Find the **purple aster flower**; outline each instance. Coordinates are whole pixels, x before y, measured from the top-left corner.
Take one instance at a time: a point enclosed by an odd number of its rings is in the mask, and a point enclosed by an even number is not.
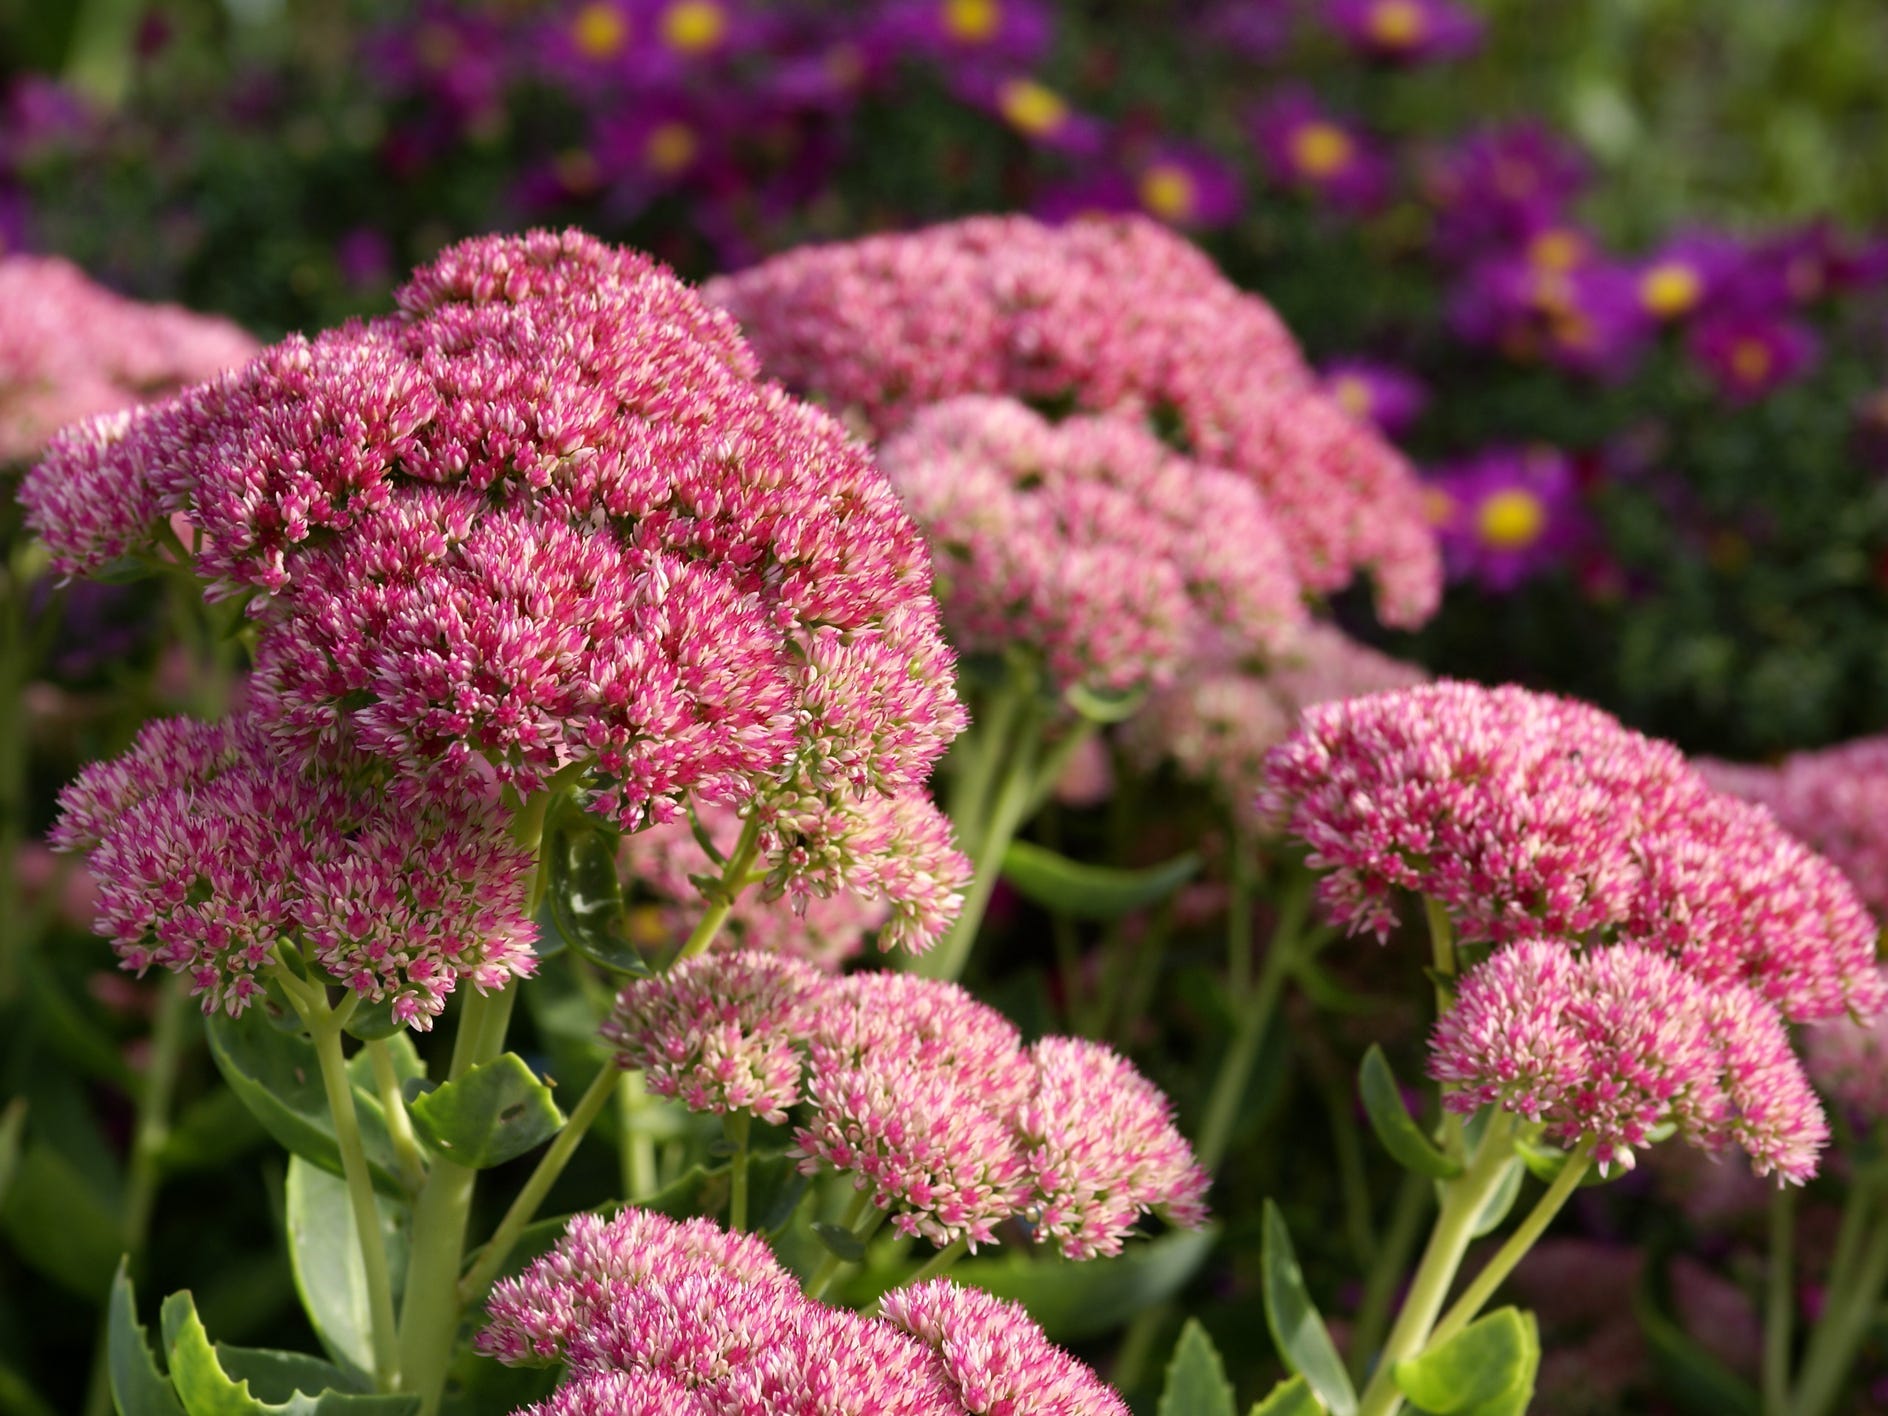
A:
[[[1849,241],[1826,222],[1816,222],[1773,235],[1755,246],[1727,290],[1727,301],[1747,312],[1772,312],[1813,303],[1829,296],[1878,284],[1888,273],[1888,246],[1880,241]]]
[[[886,8],[879,24],[879,35],[899,51],[947,62],[968,60],[1017,67],[1032,66],[1044,56],[1051,42],[1053,27],[1052,10],[1038,0],[896,0]]]
[[[1437,210],[1437,245],[1444,254],[1454,259],[1469,259],[1494,249],[1509,249],[1560,218],[1584,189],[1590,173],[1583,155],[1565,139],[1535,121],[1487,128],[1468,136],[1429,165],[1424,182],[1425,193]]]
[[[1045,184],[1037,191],[1031,205],[1032,214],[1047,224],[1057,226],[1089,218],[1103,218],[1139,212],[1141,208],[1134,183],[1122,172],[1103,171],[1071,181]]]
[[[484,127],[502,112],[513,42],[507,22],[486,9],[434,1],[421,5],[414,17],[383,30],[369,45],[369,62],[384,84],[399,94],[417,96],[460,131]]]
[[[1370,57],[1402,63],[1425,63],[1464,57],[1479,47],[1483,26],[1478,17],[1448,0],[1330,0],[1327,12],[1329,22],[1355,50]]]
[[[1074,109],[1062,94],[1028,74],[1013,73],[996,76],[977,70],[967,70],[957,77],[952,87],[963,101],[996,115],[1023,138],[1042,146],[1082,156],[1094,156],[1101,151],[1108,131],[1103,121]]]
[[[1646,314],[1656,320],[1676,320],[1688,316],[1721,296],[1746,262],[1746,253],[1736,241],[1721,234],[1702,231],[1678,235],[1640,264],[1637,271],[1639,303]]]
[[[385,234],[370,227],[362,226],[350,229],[337,239],[334,254],[336,266],[345,282],[355,290],[373,290],[392,283],[393,251],[391,243]]]
[[[0,179],[0,257],[30,248],[29,233],[30,206],[23,191]]]
[[[1450,578],[1477,581],[1487,589],[1504,593],[1563,560],[1580,541],[1584,525],[1572,461],[1560,450],[1539,446],[1527,448],[1494,447],[1436,471],[1429,483]]]
[[[1242,207],[1242,194],[1235,171],[1226,163],[1201,148],[1165,141],[1136,156],[1131,172],[1139,205],[1144,212],[1170,225],[1186,228],[1214,227],[1226,224],[1237,216]]]
[[[1258,108],[1252,119],[1252,132],[1269,175],[1276,183],[1313,193],[1342,209],[1361,214],[1381,206],[1388,193],[1389,171],[1386,159],[1356,126],[1331,114],[1308,90],[1293,88],[1277,93]]]
[[[1637,278],[1626,268],[1602,262],[1585,262],[1562,270],[1532,260],[1509,258],[1485,262],[1470,269],[1452,302],[1452,322],[1458,334],[1468,342],[1493,348],[1518,361],[1540,360],[1583,374],[1615,378],[1627,374],[1651,331],[1640,305]]]
[[[1195,37],[1201,47],[1214,51],[1229,50],[1245,59],[1260,63],[1268,63],[1279,58],[1289,47],[1292,33],[1293,7],[1291,0],[1210,0],[1195,21]]]
[[[1389,438],[1398,439],[1406,432],[1426,407],[1429,397],[1426,385],[1406,370],[1371,360],[1348,358],[1330,361],[1322,370],[1324,391],[1348,413],[1377,427]]]
[[[1802,322],[1781,315],[1731,310],[1702,320],[1695,327],[1688,342],[1688,352],[1726,398],[1741,404],[1755,401],[1805,374],[1818,358],[1819,346],[1815,333]]]

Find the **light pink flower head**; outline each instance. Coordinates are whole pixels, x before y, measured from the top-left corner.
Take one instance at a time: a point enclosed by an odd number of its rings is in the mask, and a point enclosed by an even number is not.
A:
[[[1204,1196],[1210,1180],[1174,1124],[1170,1100],[1130,1064],[1101,1043],[1059,1037],[1040,1040],[1030,1051],[1036,1074],[1034,1091],[1018,1117],[1036,1190],[1033,1226],[1038,1240],[1055,1239],[1065,1256],[1076,1259],[1116,1255],[1141,1215],[1153,1212],[1183,1227],[1199,1227],[1207,1217]]]
[[[1375,576],[1381,613],[1394,624],[1414,625],[1433,613],[1440,591],[1440,565],[1412,469],[1374,432],[1346,416],[1319,388],[1288,333],[1265,302],[1230,285],[1198,249],[1144,217],[1092,219],[1055,227],[1014,216],[974,218],[913,233],[796,250],[708,286],[707,294],[740,319],[770,373],[887,433],[902,427],[925,405],[972,392],[1149,418],[1192,458],[1250,479],[1264,496],[1300,584],[1319,594],[1339,589],[1366,567]]]
[[[1515,688],[1439,683],[1313,707],[1269,759],[1261,813],[1308,847],[1311,867],[1328,872],[1319,896],[1337,922],[1386,934],[1395,919],[1395,893],[1405,889],[1441,903],[1466,939],[1503,941],[1533,935],[1646,943],[1676,955],[1687,971],[1707,981],[1746,983],[1794,1022],[1880,1010],[1883,989],[1873,967],[1874,930],[1860,901],[1832,866],[1786,835],[1763,810],[1715,794],[1674,747],[1635,734],[1595,707]]]
[[[148,305],[129,300],[92,282],[76,266],[55,256],[0,255],[0,465],[33,457],[60,426],[133,407],[182,386],[203,380],[254,355],[257,343],[233,323],[168,305]],[[53,541],[64,535],[90,540],[89,524],[107,508],[91,505],[60,483],[57,467],[42,475],[43,498],[33,528]]]
[[[744,1111],[776,1125],[786,1120],[785,1109],[798,1101],[802,1062],[796,1044],[811,1026],[825,978],[809,965],[781,955],[744,951],[709,954],[681,961],[665,974],[630,981],[620,992],[600,1032],[617,1050],[618,1066],[643,1069],[651,1092],[680,1100],[691,1110],[725,1114]]]
[[[62,850],[87,850],[99,890],[97,930],[111,939],[126,968],[141,973],[154,963],[189,976],[205,1010],[239,1014],[263,989],[262,979],[286,946],[369,1001],[391,1000],[395,1020],[425,1030],[462,980],[486,992],[535,970],[524,892],[532,858],[512,842],[490,785],[435,772],[400,807],[338,772],[311,777],[282,758],[247,718],[209,724],[179,719],[150,724],[121,758],[91,765],[61,794],[62,814],[51,839]]]
[[[1257,656],[1273,654],[1289,641],[1305,615],[1285,550],[1258,493],[1246,479],[1177,456],[1138,419],[1115,414],[1073,417],[1054,425],[1017,401],[973,394],[923,409],[881,448],[881,464],[932,543],[945,615],[960,649],[997,653],[1019,644],[1039,654],[1054,685],[1120,692],[1167,681],[1201,635],[1224,636]]]
[[[675,818],[688,800],[741,807],[780,795],[802,816],[810,797],[856,826],[878,799],[915,793],[962,722],[921,538],[867,455],[831,418],[761,381],[734,325],[649,259],[575,234],[541,233],[467,241],[446,251],[398,292],[399,312],[271,347],[246,366],[108,431],[78,430],[49,453],[66,499],[102,504],[95,518],[45,516],[51,473],[30,479],[24,498],[64,570],[86,572],[131,538],[120,505],[150,518],[183,512],[200,534],[196,564],[216,593],[246,596],[258,623],[256,712],[291,751],[359,755],[381,762],[394,792],[435,766],[488,762],[500,781],[526,793],[570,771],[587,806],[630,829]],[[936,921],[941,894],[915,899],[903,916],[919,936]]]
[[[1007,1416],[1128,1416],[1125,1402],[1087,1367],[1048,1341],[1022,1307],[940,1278],[890,1291],[880,1302],[883,1319],[929,1345],[936,1353],[967,1412],[1003,1413]]]
[[[727,1232],[706,1218],[676,1221],[652,1212],[629,1209],[611,1218],[589,1213],[575,1215],[554,1249],[516,1276],[497,1283],[487,1303],[490,1321],[477,1338],[478,1351],[512,1364],[562,1360],[573,1338],[595,1328],[625,1295],[642,1287],[667,1287],[687,1278],[718,1276],[771,1293],[797,1292],[797,1286],[760,1237]]]
[[[1435,1025],[1430,1074],[1450,1087],[1444,1104],[1465,1114],[1492,1102],[1545,1126],[1547,1135],[1563,1144],[1590,1143],[1600,1166],[1630,1165],[1658,1128],[1669,1124],[1689,1142],[1715,1152],[1735,1143],[1750,1155],[1755,1171],[1800,1183],[1814,1173],[1828,1127],[1774,1009],[1746,987],[1702,982],[1664,954],[1631,943],[1576,952],[1560,941],[1529,938],[1507,945],[1464,976],[1454,1005]]]

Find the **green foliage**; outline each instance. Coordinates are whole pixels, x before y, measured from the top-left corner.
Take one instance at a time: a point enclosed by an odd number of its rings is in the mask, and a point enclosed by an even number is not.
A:
[[[285,1178],[283,1216],[292,1275],[305,1313],[321,1345],[333,1361],[352,1374],[364,1378],[373,1366],[368,1287],[345,1182],[301,1157],[290,1156]],[[377,1196],[380,1222],[395,1294],[400,1291],[406,1256],[406,1206],[383,1196]]]
[[[525,1154],[554,1135],[566,1122],[549,1089],[516,1053],[506,1053],[412,1099],[408,1107],[415,1133],[431,1148],[457,1165],[484,1170]]]
[[[1261,1264],[1266,1322],[1280,1356],[1290,1370],[1303,1377],[1313,1393],[1334,1416],[1352,1416],[1357,1409],[1357,1397],[1327,1329],[1307,1289],[1285,1223],[1275,1204],[1268,1199],[1264,1204]]]
[[[1398,1361],[1393,1374],[1397,1386],[1425,1416],[1523,1416],[1532,1397],[1541,1354],[1537,1323],[1531,1315],[1509,1307],[1487,1315],[1418,1356]]]
[[[1462,1163],[1442,1152],[1419,1127],[1409,1113],[1397,1081],[1379,1045],[1373,1044],[1366,1053],[1359,1074],[1359,1087],[1368,1120],[1380,1143],[1395,1161],[1408,1171],[1439,1180],[1451,1179],[1462,1172]]]
[[[1169,1364],[1157,1416],[1236,1416],[1233,1389],[1226,1376],[1223,1362],[1211,1339],[1197,1319],[1189,1318],[1183,1327]]]
[[[1175,1231],[1148,1242],[1129,1245],[1120,1256],[1079,1262],[1013,1248],[958,1263],[949,1271],[952,1280],[1022,1304],[1050,1337],[1058,1342],[1074,1342],[1111,1332],[1142,1311],[1176,1296],[1199,1270],[1213,1250],[1220,1231],[1212,1227],[1201,1231]]]
[[[1120,918],[1166,899],[1199,872],[1202,862],[1197,854],[1188,852],[1155,866],[1132,870],[1099,866],[1073,860],[1051,849],[1025,841],[1014,841],[1007,847],[1002,864],[1003,877],[1024,897],[1054,913],[1073,919],[1108,920]]]

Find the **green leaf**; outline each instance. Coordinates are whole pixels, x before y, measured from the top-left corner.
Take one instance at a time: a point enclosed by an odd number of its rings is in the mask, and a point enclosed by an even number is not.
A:
[[[159,1167],[168,1175],[188,1171],[220,1168],[241,1153],[265,1139],[266,1133],[241,1099],[228,1087],[217,1087],[187,1105],[168,1134],[159,1156]]]
[[[1236,1416],[1233,1391],[1220,1356],[1203,1326],[1194,1318],[1189,1318],[1182,1329],[1169,1364],[1157,1416]]]
[[[1462,1416],[1466,1413],[1488,1416],[1502,1410],[1524,1411],[1532,1392],[1541,1354],[1535,1318],[1508,1306],[1478,1320],[1443,1343],[1414,1357],[1397,1361],[1392,1372],[1396,1385],[1420,1410],[1433,1416]]]
[[[0,1226],[18,1256],[58,1284],[94,1302],[105,1294],[121,1255],[120,1222],[117,1210],[68,1156],[48,1141],[37,1137],[22,1152],[0,1208]]]
[[[346,1183],[296,1155],[289,1159],[284,1192],[284,1216],[291,1273],[304,1310],[322,1346],[343,1370],[361,1379],[372,1370],[373,1357],[368,1289]],[[402,1221],[405,1208],[398,1202],[377,1195],[383,1238],[387,1247],[391,1282],[398,1299],[406,1261],[406,1227]]]
[[[771,1234],[783,1228],[797,1211],[811,1184],[811,1176],[802,1173],[794,1159],[783,1152],[765,1154],[757,1153],[749,1157],[749,1189],[748,1212],[750,1228],[759,1234]]]
[[[1065,701],[1081,716],[1093,722],[1105,725],[1123,721],[1139,710],[1146,700],[1146,689],[1138,688],[1116,693],[1099,692],[1078,684],[1067,689],[1064,695]]]
[[[344,1031],[355,1038],[365,1041],[383,1040],[405,1032],[405,1025],[394,1018],[392,1009],[393,1001],[390,995],[377,1003],[362,1003],[357,1006],[344,1025]]]
[[[314,1048],[307,1039],[278,1031],[253,1007],[238,1019],[217,1012],[205,1021],[211,1055],[232,1090],[268,1132],[283,1147],[334,1174],[341,1175],[341,1164]],[[377,1188],[395,1196],[405,1193],[379,1100],[357,1084],[354,1088],[354,1102],[368,1164]],[[351,1073],[365,1064],[365,1057],[350,1062]]]
[[[414,1099],[408,1108],[415,1132],[424,1143],[458,1165],[480,1170],[496,1166],[526,1153],[554,1135],[567,1120],[549,1090],[517,1053],[506,1053]]]
[[[1644,1285],[1633,1296],[1633,1310],[1662,1380],[1659,1389],[1670,1396],[1676,1407],[1695,1416],[1759,1416],[1763,1406],[1758,1391],[1688,1335],[1658,1307]]]
[[[1516,1151],[1530,1174],[1545,1184],[1552,1184],[1559,1176],[1569,1157],[1566,1151],[1547,1143],[1522,1136],[1515,1140]],[[1624,1173],[1620,1171],[1611,1176],[1601,1174],[1598,1166],[1591,1166],[1579,1182],[1581,1188],[1604,1184]]]
[[[58,975],[40,959],[29,953],[20,965],[27,996],[32,999],[34,1027],[40,1039],[86,1077],[104,1081],[135,1097],[142,1083],[127,1064],[114,1038],[97,1024],[93,1016],[75,1003]]]
[[[1198,872],[1202,863],[1199,856],[1190,852],[1155,866],[1133,871],[1080,863],[1039,845],[1017,840],[1004,853],[1002,876],[1023,896],[1047,909],[1072,918],[1103,920],[1115,919],[1165,899]]]
[[[824,1221],[815,1221],[810,1226],[811,1231],[828,1251],[844,1262],[857,1263],[864,1259],[866,1251],[864,1242],[857,1233],[840,1224]]]
[[[298,1392],[316,1396],[327,1390],[362,1393],[368,1389],[362,1377],[312,1355],[295,1352],[237,1347],[219,1341],[214,1347],[219,1367],[233,1380],[247,1384],[255,1397],[266,1402],[286,1402]]]
[[[111,1390],[119,1416],[184,1416],[183,1408],[151,1349],[146,1329],[138,1322],[134,1292],[128,1273],[128,1257],[120,1262],[111,1286],[108,1321],[107,1354]]]
[[[1450,1179],[1462,1173],[1462,1163],[1443,1153],[1420,1128],[1407,1109],[1400,1088],[1380,1046],[1373,1044],[1363,1059],[1359,1076],[1360,1091],[1367,1117],[1378,1140],[1394,1160],[1406,1170],[1435,1179]]]
[[[1269,1198],[1264,1204],[1261,1260],[1264,1306],[1268,1327],[1282,1359],[1290,1370],[1304,1377],[1309,1387],[1334,1416],[1354,1416],[1358,1399],[1323,1321],[1309,1295],[1284,1222],[1275,1204]]]
[[[1313,1394],[1302,1376],[1292,1376],[1276,1385],[1269,1395],[1250,1409],[1249,1416],[1326,1416],[1326,1409]]]
[[[4,1202],[9,1185],[18,1164],[29,1101],[24,1095],[13,1098],[0,1115],[0,1204]]]
[[[1510,1157],[1505,1163],[1493,1190],[1471,1226],[1471,1237],[1479,1238],[1498,1228],[1510,1212],[1521,1190],[1526,1169],[1518,1157]]]
[[[700,1215],[722,1213],[726,1207],[731,1187],[727,1167],[721,1167],[711,1170],[697,1164],[652,1196],[637,1201],[637,1207],[663,1214],[671,1218],[684,1219]]]
[[[1174,1297],[1195,1274],[1219,1238],[1216,1226],[1198,1230],[1176,1230],[1144,1243],[1135,1243],[1117,1257],[1079,1262],[1021,1248],[959,1262],[950,1269],[952,1280],[1022,1304],[1045,1332],[1056,1342],[1072,1342],[1101,1335],[1121,1326],[1142,1310]]]
[[[627,936],[624,926],[624,902],[616,864],[618,835],[571,805],[556,812],[547,830],[542,857],[546,874],[546,903],[557,931],[575,952],[604,968],[632,974],[649,974],[649,966]]]

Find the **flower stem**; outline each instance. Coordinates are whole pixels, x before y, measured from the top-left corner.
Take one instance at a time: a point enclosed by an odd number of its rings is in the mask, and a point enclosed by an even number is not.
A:
[[[648,1110],[648,1094],[641,1070],[627,1069],[620,1073],[618,1084],[618,1123],[621,1139],[624,1201],[632,1202],[656,1190],[656,1160],[654,1142],[644,1128],[643,1119]]]
[[[910,1287],[940,1276],[946,1272],[968,1251],[969,1240],[961,1237],[933,1254],[931,1258],[887,1291]],[[863,1311],[866,1317],[876,1316],[884,1299],[882,1294]]]
[[[1794,1401],[1788,1408],[1793,1416],[1823,1416],[1833,1409],[1845,1386],[1888,1277],[1888,1211],[1877,1207],[1871,1232],[1857,1262],[1849,1265],[1841,1285],[1832,1284],[1827,1307],[1812,1337],[1799,1378]],[[1882,1198],[1878,1187],[1868,1186],[1870,1202]]]
[[[373,1039],[365,1043],[395,1155],[407,1188],[415,1193],[424,1184],[427,1167],[408,1114],[392,1054],[384,1039]]]
[[[749,1165],[749,1141],[752,1119],[751,1113],[744,1111],[732,1111],[724,1117],[726,1132],[734,1147],[730,1163],[729,1229],[738,1233],[747,1229]]]
[[[1256,982],[1239,1005],[1238,1028],[1223,1058],[1209,1098],[1196,1152],[1199,1162],[1209,1173],[1217,1169],[1229,1145],[1252,1070],[1290,968],[1308,902],[1309,876],[1300,876],[1288,887]],[[1244,924],[1230,924],[1229,929],[1250,931],[1251,872],[1234,867],[1228,908],[1234,921],[1244,916]]]
[[[856,1191],[840,1221],[841,1227],[849,1231],[863,1243],[876,1229],[885,1216],[881,1210],[866,1220],[866,1212],[871,1204],[871,1191],[862,1188]],[[817,1300],[823,1296],[837,1274],[848,1262],[829,1249],[819,1265],[807,1281],[805,1292],[808,1299]]]
[[[1425,1346],[1444,1343],[1471,1323],[1502,1283],[1534,1245],[1592,1167],[1591,1143],[1570,1154],[1543,1195],[1437,1324]]]
[[[746,886],[748,873],[759,850],[760,821],[757,815],[748,817],[735,847],[722,871],[719,884],[709,898],[708,908],[670,966],[701,954],[710,947],[726,920],[740,892]]]
[[[1794,1299],[1794,1247],[1796,1187],[1785,1185],[1772,1198],[1769,1219],[1769,1258],[1766,1286],[1762,1380],[1763,1409],[1766,1416],[1788,1416],[1789,1364],[1793,1335]]]
[[[1412,1172],[1405,1174],[1395,1198],[1388,1229],[1365,1278],[1362,1298],[1352,1328],[1349,1365],[1354,1378],[1361,1381],[1368,1371],[1369,1360],[1381,1342],[1398,1282],[1406,1270],[1420,1232],[1421,1221],[1433,1201],[1434,1185],[1427,1177]]]
[[[577,1103],[564,1127],[558,1132],[458,1287],[460,1305],[467,1308],[479,1301],[496,1278],[524,1229],[531,1223],[543,1201],[615,1089],[616,1073],[612,1064],[605,1063]]]
[[[1476,1223],[1485,1205],[1501,1184],[1513,1156],[1513,1123],[1504,1112],[1492,1114],[1467,1171],[1444,1185],[1442,1203],[1422,1259],[1363,1396],[1357,1416],[1393,1416],[1403,1401],[1391,1373],[1397,1361],[1419,1352],[1426,1343],[1473,1236]]]

